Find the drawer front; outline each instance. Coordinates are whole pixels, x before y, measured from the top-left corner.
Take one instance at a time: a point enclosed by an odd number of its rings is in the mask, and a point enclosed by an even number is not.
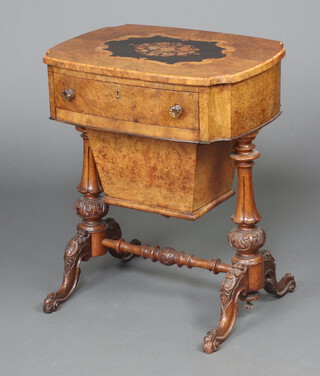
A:
[[[198,114],[198,93],[148,88],[98,81],[55,73],[54,76],[54,97],[55,107],[61,109],[69,111],[113,119],[141,123],[180,128],[199,129]],[[174,117],[170,113],[170,108],[178,104],[182,109],[182,115]],[[71,98],[66,98],[63,94],[63,90],[72,89],[71,94]],[[173,111],[174,116],[178,113]]]

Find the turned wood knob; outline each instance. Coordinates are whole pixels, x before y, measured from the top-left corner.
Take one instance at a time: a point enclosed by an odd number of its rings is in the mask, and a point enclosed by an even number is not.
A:
[[[177,118],[180,117],[183,111],[182,107],[179,105],[177,104],[169,108],[169,113],[173,118]]]
[[[63,98],[66,100],[70,101],[75,97],[75,93],[73,89],[69,88],[68,89],[64,89],[61,93]]]

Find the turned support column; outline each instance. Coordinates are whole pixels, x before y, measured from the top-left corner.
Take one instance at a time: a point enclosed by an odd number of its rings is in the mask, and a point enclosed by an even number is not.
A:
[[[252,142],[257,134],[253,134],[236,140],[234,151],[229,157],[235,161],[238,174],[238,183],[237,202],[235,212],[231,219],[238,225],[230,231],[228,239],[230,244],[237,252],[232,261],[233,264],[241,265],[248,268],[248,287],[247,285],[248,297],[246,300],[254,300],[254,296],[258,298],[258,293],[254,293],[264,287],[264,256],[258,251],[265,243],[266,239],[266,235],[263,229],[256,225],[262,219],[257,210],[254,195],[252,176],[252,169],[254,165],[254,160],[260,156],[260,153],[254,149],[255,145]]]
[[[100,194],[102,190],[100,181],[96,166],[85,129],[83,128],[77,128],[82,134],[84,148],[83,153],[83,168],[81,180],[77,190],[84,195],[75,202],[75,213],[83,219],[77,226],[77,233],[67,244],[64,254],[64,272],[63,281],[60,288],[55,292],[50,293],[44,301],[43,307],[44,313],[50,313],[59,309],[62,303],[68,299],[75,289],[80,275],[80,265],[81,261],[87,261],[93,256],[99,256],[105,254],[107,250],[100,244],[107,233],[108,225],[102,218],[107,214],[109,207],[104,202]]]
[[[264,287],[265,282],[264,269],[264,256],[258,251],[265,244],[266,236],[264,230],[256,225],[262,219],[256,207],[253,188],[252,175],[252,168],[254,164],[254,160],[260,156],[260,153],[254,149],[253,141],[256,135],[249,135],[244,138],[237,139],[234,146],[234,151],[229,157],[235,161],[238,174],[238,182],[237,201],[235,213],[231,219],[238,225],[230,231],[228,239],[230,244],[237,252],[232,259],[232,263],[233,269],[228,272],[223,280],[220,291],[221,305],[221,315],[219,324],[217,328],[208,332],[204,338],[203,349],[204,353],[211,353],[217,351],[220,347],[221,343],[228,337],[235,323],[238,310],[238,299],[247,301],[247,309],[252,307],[251,301],[257,299],[259,296],[258,290]]]
[[[90,239],[91,256],[99,256],[106,253],[106,249],[100,244],[105,236],[107,228],[106,222],[102,218],[109,212],[109,207],[103,200],[100,194],[103,192],[96,165],[85,129],[78,127],[77,130],[82,132],[81,136],[83,139],[83,167],[81,181],[77,188],[78,191],[84,195],[75,202],[75,212],[82,220],[77,227],[78,232],[88,232]]]
[[[238,310],[238,299],[245,300],[247,308],[252,308],[252,301],[259,297],[259,289],[264,288],[268,292],[280,297],[294,290],[296,285],[294,278],[291,274],[286,274],[278,283],[276,279],[274,259],[268,251],[258,251],[266,242],[266,234],[257,224],[261,219],[255,204],[252,176],[252,169],[255,159],[259,157],[260,153],[254,149],[255,145],[252,142],[257,134],[252,134],[235,141],[234,152],[229,156],[235,161],[238,174],[238,189],[236,209],[231,219],[238,225],[229,232],[229,244],[237,251],[232,260],[233,269],[228,272],[223,280],[220,292],[221,304],[221,315],[219,324],[217,328],[208,332],[204,339],[203,346],[203,352],[210,353],[217,351],[222,343],[229,335],[235,323]]]

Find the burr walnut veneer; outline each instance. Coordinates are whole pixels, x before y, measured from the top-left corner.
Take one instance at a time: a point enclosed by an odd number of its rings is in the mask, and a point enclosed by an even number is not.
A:
[[[253,161],[260,156],[252,142],[261,128],[280,115],[280,63],[286,53],[281,42],[257,38],[203,31],[136,25],[125,25],[97,30],[69,40],[48,50],[43,60],[48,66],[51,118],[60,122],[72,124],[81,132],[84,143],[83,171],[78,190],[84,196],[76,201],[75,210],[82,219],[77,228],[77,234],[68,243],[65,252],[64,280],[59,290],[48,295],[44,303],[44,311],[48,313],[58,309],[74,290],[78,280],[81,261],[107,253],[126,262],[136,255],[164,264],[202,268],[217,273],[226,273],[221,289],[221,318],[217,329],[207,332],[202,349],[208,354],[219,349],[220,344],[229,334],[235,322],[239,299],[246,301],[246,305],[249,309],[262,288],[279,297],[296,289],[292,274],[286,274],[278,284],[276,280],[274,259],[269,252],[259,250],[265,244],[265,233],[257,224],[261,219],[255,204],[252,180]],[[235,167],[238,172],[238,190],[236,211],[232,219],[237,225],[229,234],[229,243],[237,251],[229,265],[218,260],[207,260],[168,248],[144,246],[136,239],[128,243],[121,239],[121,231],[117,222],[111,218],[103,219],[112,204],[185,219],[194,220],[233,195],[232,185]]]

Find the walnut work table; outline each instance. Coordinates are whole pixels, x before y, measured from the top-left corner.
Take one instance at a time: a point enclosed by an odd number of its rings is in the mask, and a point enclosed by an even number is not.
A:
[[[82,220],[77,227],[77,233],[67,244],[64,257],[64,279],[59,290],[48,295],[44,302],[44,312],[49,313],[57,310],[75,289],[79,277],[81,261],[108,253],[122,261],[130,261],[134,255],[150,259],[168,266],[172,265],[203,268],[215,273],[226,273],[221,286],[221,318],[217,328],[208,332],[204,338],[203,351],[208,354],[216,351],[231,332],[236,319],[239,299],[245,301],[248,308],[252,307],[252,301],[258,298],[260,288],[278,297],[295,290],[295,279],[288,273],[277,283],[274,258],[269,252],[260,250],[266,239],[265,231],[256,225],[261,219],[255,204],[252,179],[252,168],[259,155],[252,142],[261,128],[276,118],[280,112],[280,63],[286,53],[281,42],[245,36],[172,28],[135,25],[125,25],[100,29],[71,39],[48,50],[43,62],[48,65],[51,118],[60,122],[72,124],[81,132],[84,144],[83,171],[78,190],[83,196],[75,202],[75,211]],[[220,259],[208,260],[166,247],[143,245],[136,239],[129,243],[122,239],[121,230],[117,222],[111,218],[103,219],[112,204],[184,219],[195,220],[234,194],[231,188],[236,167],[238,175],[237,205],[232,219],[236,225],[229,234],[229,244],[237,251],[230,263],[223,263]]]

